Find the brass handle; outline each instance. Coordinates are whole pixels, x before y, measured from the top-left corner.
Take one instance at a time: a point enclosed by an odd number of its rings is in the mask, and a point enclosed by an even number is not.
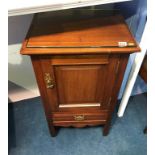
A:
[[[85,119],[84,115],[76,115],[78,116],[74,116],[74,120],[79,121],[83,121]]]
[[[51,78],[50,73],[45,73],[45,77],[44,77],[46,84],[46,88],[54,88],[54,87],[55,83],[54,85],[54,80]]]

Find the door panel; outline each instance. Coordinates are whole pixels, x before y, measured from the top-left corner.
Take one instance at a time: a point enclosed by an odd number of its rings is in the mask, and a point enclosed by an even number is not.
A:
[[[53,112],[60,111],[71,111],[81,109],[86,111],[90,109],[101,110],[106,110],[110,104],[112,91],[114,83],[116,77],[116,73],[119,56],[112,55],[112,56],[103,55],[98,57],[100,61],[97,61],[97,57],[93,58],[94,57],[88,58],[90,63],[86,63],[87,59],[79,56],[75,61],[71,60],[72,58],[61,57],[61,61],[56,61],[59,59],[53,57],[46,59],[42,60],[42,64],[43,72],[49,72],[51,76],[54,81],[54,88],[48,89],[47,87],[47,92],[52,109]]]
[[[96,105],[100,106],[100,97],[98,94],[100,87],[101,80],[104,80],[104,66],[100,65],[80,65],[82,66],[76,65],[78,66],[59,66],[55,67],[55,74],[57,86],[59,97],[59,104],[61,108],[62,106],[60,105],[71,104],[71,105],[74,104],[73,106],[75,106],[75,104],[80,107],[80,103],[81,105],[82,106],[91,105],[92,103],[92,106]]]

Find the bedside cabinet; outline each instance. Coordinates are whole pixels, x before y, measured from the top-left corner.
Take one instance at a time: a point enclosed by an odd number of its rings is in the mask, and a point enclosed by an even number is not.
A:
[[[42,99],[47,120],[51,135],[55,136],[57,132],[57,127],[67,127],[71,126],[76,127],[94,126],[99,125],[104,125],[103,131],[104,135],[107,135],[109,131],[110,123],[114,109],[116,104],[117,98],[130,53],[141,51],[139,47],[132,36],[122,16],[115,13],[106,13],[96,10],[81,10],[71,10],[66,10],[64,11],[60,11],[49,13],[39,13],[33,20],[30,29],[21,49],[21,54],[30,55]]]

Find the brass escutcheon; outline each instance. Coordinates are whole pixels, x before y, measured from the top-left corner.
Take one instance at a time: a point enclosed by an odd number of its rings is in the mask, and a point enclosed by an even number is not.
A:
[[[54,88],[54,80],[51,78],[50,73],[45,73],[45,77],[44,77],[46,84],[46,88]]]
[[[79,121],[83,121],[85,119],[84,115],[76,115],[75,117],[74,115],[74,120]]]

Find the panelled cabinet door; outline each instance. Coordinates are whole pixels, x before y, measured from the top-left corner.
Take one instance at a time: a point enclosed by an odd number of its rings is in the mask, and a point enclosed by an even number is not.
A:
[[[44,76],[45,87],[46,87],[50,106],[53,112],[66,111],[72,111],[82,110],[86,111],[91,109],[95,109],[99,111],[103,110],[107,110],[110,105],[111,97],[119,63],[119,55],[101,54],[103,55],[85,55],[53,56],[41,56],[41,65]]]

